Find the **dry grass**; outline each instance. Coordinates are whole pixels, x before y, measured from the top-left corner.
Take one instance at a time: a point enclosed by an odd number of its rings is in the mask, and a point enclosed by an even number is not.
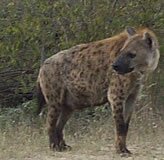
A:
[[[66,128],[66,136],[67,142],[73,147],[73,151],[61,153],[56,153],[49,150],[47,136],[44,125],[37,126],[36,124],[34,125],[21,124],[15,127],[10,126],[7,128],[0,131],[0,160],[64,160],[101,160],[124,159],[123,158],[115,154],[114,147],[114,140],[113,125],[112,119],[108,119],[102,120],[98,122],[90,122],[89,121],[87,125],[83,125],[84,121],[75,122],[75,118],[72,118]],[[159,125],[154,125],[151,120],[147,122],[145,121],[140,122],[140,119],[145,118],[141,116],[139,120],[134,119],[130,128],[128,139],[128,143],[129,149],[135,154],[125,159],[145,160],[164,160],[164,133],[162,121],[156,122]],[[145,125],[149,123],[153,125]],[[144,128],[144,126],[148,126]]]

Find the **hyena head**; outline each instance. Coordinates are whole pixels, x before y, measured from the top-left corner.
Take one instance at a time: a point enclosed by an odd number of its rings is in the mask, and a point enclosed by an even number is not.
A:
[[[120,52],[119,56],[118,56],[113,64],[113,68],[117,73],[121,74],[125,74],[133,71],[142,73],[155,70],[158,64],[159,58],[160,56],[158,48],[158,42],[154,34],[149,30],[145,30],[142,32],[138,32],[138,33],[132,28],[127,28],[126,31],[128,35],[128,38]]]

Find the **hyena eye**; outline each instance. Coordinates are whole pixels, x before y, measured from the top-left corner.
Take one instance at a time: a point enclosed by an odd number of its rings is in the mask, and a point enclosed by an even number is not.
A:
[[[135,58],[136,56],[136,54],[132,53],[129,52],[127,55],[129,58]]]

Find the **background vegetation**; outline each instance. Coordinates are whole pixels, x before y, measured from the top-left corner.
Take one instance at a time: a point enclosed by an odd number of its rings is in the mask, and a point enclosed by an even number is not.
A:
[[[160,42],[161,57],[159,66],[156,72],[151,77],[146,89],[142,96],[142,101],[138,105],[136,116],[144,109],[146,110],[152,110],[153,115],[162,116],[164,112],[163,106],[164,102],[164,41],[163,37],[164,31],[164,17],[162,5],[162,0],[123,0],[119,1],[115,0],[52,0],[1,0],[0,3],[0,114],[1,124],[6,123],[7,117],[12,117],[10,124],[14,123],[25,117],[32,118],[36,107],[35,98],[35,85],[40,64],[48,57],[56,53],[60,50],[82,43],[93,41],[109,37],[124,30],[125,26],[134,26],[132,27],[146,26],[154,30]],[[95,117],[99,117],[98,113],[108,113],[106,106],[100,109],[88,110],[86,116],[90,115]],[[149,106],[141,109],[141,104],[142,102],[142,106]]]
[[[120,1],[114,0],[57,0],[1,0],[0,3],[0,110],[1,108],[0,118],[5,120],[9,117],[14,117],[21,118],[20,113],[24,118],[26,114],[31,116],[33,116],[36,108],[35,97],[35,85],[40,65],[45,59],[61,50],[68,48],[77,44],[93,41],[109,37],[124,30],[126,26],[134,26],[132,27],[146,26],[154,30],[158,37],[160,42],[160,47],[161,55],[159,67],[155,73],[150,78],[146,88],[146,92],[142,95],[142,100],[138,106],[139,110],[144,106],[148,106],[147,109],[152,109],[154,113],[156,113],[162,117],[164,100],[164,51],[164,41],[163,37],[164,33],[164,13],[162,9],[162,0],[140,0],[136,1],[130,0],[124,0]],[[95,111],[88,109],[89,115],[94,116],[95,113],[106,112],[105,106],[100,109],[96,109]]]
[[[161,63],[158,71],[160,75],[160,79],[158,79],[158,88],[164,87],[162,65],[164,65],[163,56],[163,52],[164,48],[163,43],[163,36],[164,18],[162,7],[162,0],[144,0],[146,1],[139,0],[135,1],[131,0],[123,0],[119,1],[115,0],[61,0],[14,0],[2,0],[0,3],[0,77],[0,107],[15,107],[24,102],[33,99],[35,84],[40,64],[41,61],[59,51],[77,44],[88,42],[109,37],[123,30],[127,26],[132,26],[136,27],[141,26],[147,26],[151,28],[155,31],[159,38],[161,46]],[[161,90],[158,95],[161,96],[162,88]]]

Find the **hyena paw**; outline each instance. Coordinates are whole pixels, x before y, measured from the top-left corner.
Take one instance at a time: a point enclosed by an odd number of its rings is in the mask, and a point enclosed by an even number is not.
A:
[[[72,149],[71,146],[64,144],[66,143],[61,143],[59,144],[51,144],[50,147],[53,151],[61,152],[66,151],[70,151]]]
[[[118,149],[116,150],[118,154],[120,154],[121,157],[127,157],[131,155],[132,153],[126,148],[120,148],[122,149]]]

